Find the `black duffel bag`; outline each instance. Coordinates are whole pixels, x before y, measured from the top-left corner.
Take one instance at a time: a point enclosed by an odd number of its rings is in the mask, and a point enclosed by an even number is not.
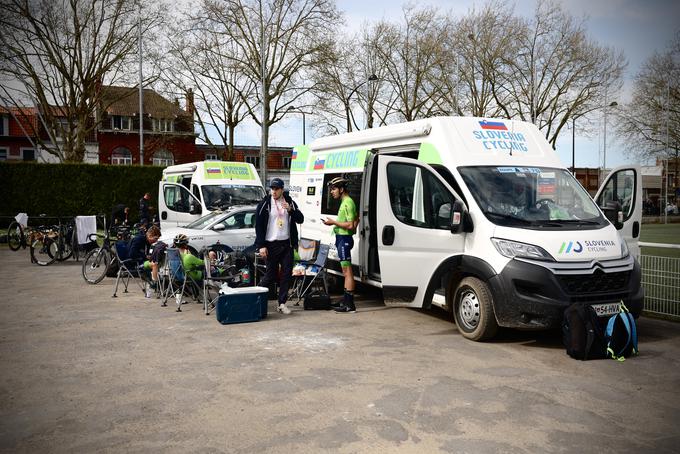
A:
[[[332,309],[331,304],[331,300],[328,294],[324,292],[318,291],[314,291],[304,297],[304,301],[303,304],[304,310],[328,310]]]

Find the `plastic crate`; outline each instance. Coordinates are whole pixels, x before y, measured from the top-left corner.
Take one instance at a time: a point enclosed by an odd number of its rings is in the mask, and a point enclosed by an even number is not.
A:
[[[262,287],[245,287],[232,289],[228,294],[223,294],[219,296],[216,307],[216,317],[219,322],[223,324],[254,322],[266,317],[267,313],[267,289]]]

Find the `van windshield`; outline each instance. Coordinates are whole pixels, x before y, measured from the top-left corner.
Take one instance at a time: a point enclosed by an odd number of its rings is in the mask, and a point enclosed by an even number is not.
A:
[[[224,209],[231,206],[238,205],[250,205],[257,204],[265,195],[264,189],[259,186],[235,185],[207,185],[201,187],[205,205],[209,209]]]
[[[185,226],[185,228],[194,229],[200,229],[198,230],[204,229],[215,222],[218,218],[223,216],[224,213],[220,211],[213,211],[202,217],[196,220]]]
[[[460,174],[485,216],[492,222],[498,225],[542,228],[547,227],[561,228],[565,226],[587,229],[592,228],[599,228],[607,224],[591,197],[574,177],[566,169],[550,168],[502,167],[486,167],[459,167]]]

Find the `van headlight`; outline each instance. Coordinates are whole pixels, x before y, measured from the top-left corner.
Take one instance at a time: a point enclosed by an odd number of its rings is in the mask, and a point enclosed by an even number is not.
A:
[[[544,249],[538,246],[520,242],[496,238],[491,238],[491,240],[498,251],[502,255],[509,258],[513,258],[517,257],[544,260],[554,261],[554,258]]]
[[[626,242],[624,238],[619,234],[619,238],[621,249],[621,258],[627,258],[629,254],[629,250]]]

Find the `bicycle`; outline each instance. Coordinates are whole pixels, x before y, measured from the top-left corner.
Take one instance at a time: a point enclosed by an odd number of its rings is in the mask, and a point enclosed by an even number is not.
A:
[[[90,284],[96,284],[102,281],[106,276],[111,268],[116,266],[117,262],[117,256],[113,247],[113,241],[111,235],[114,232],[110,232],[106,224],[106,218],[104,215],[104,235],[94,233],[89,235],[88,239],[91,241],[97,241],[97,239],[102,239],[102,246],[96,248],[88,252],[83,259],[82,274],[84,280]],[[126,239],[129,235],[129,229],[125,226],[121,226],[115,231],[115,240]]]
[[[31,262],[43,266],[47,266],[53,263],[56,259],[56,242],[59,235],[54,226],[49,227],[41,226],[35,229],[32,233],[29,240],[30,244],[30,252]]]
[[[30,244],[29,238],[33,231],[28,225],[24,226],[15,220],[11,222],[8,228],[7,239],[9,248],[13,251],[17,251],[21,248],[26,249]],[[47,215],[41,214],[37,217],[43,218]]]
[[[24,228],[17,221],[13,221],[9,226],[7,236],[8,244],[9,248],[13,251],[17,251],[23,247],[24,249],[28,246],[27,241],[27,236],[24,232]]]

